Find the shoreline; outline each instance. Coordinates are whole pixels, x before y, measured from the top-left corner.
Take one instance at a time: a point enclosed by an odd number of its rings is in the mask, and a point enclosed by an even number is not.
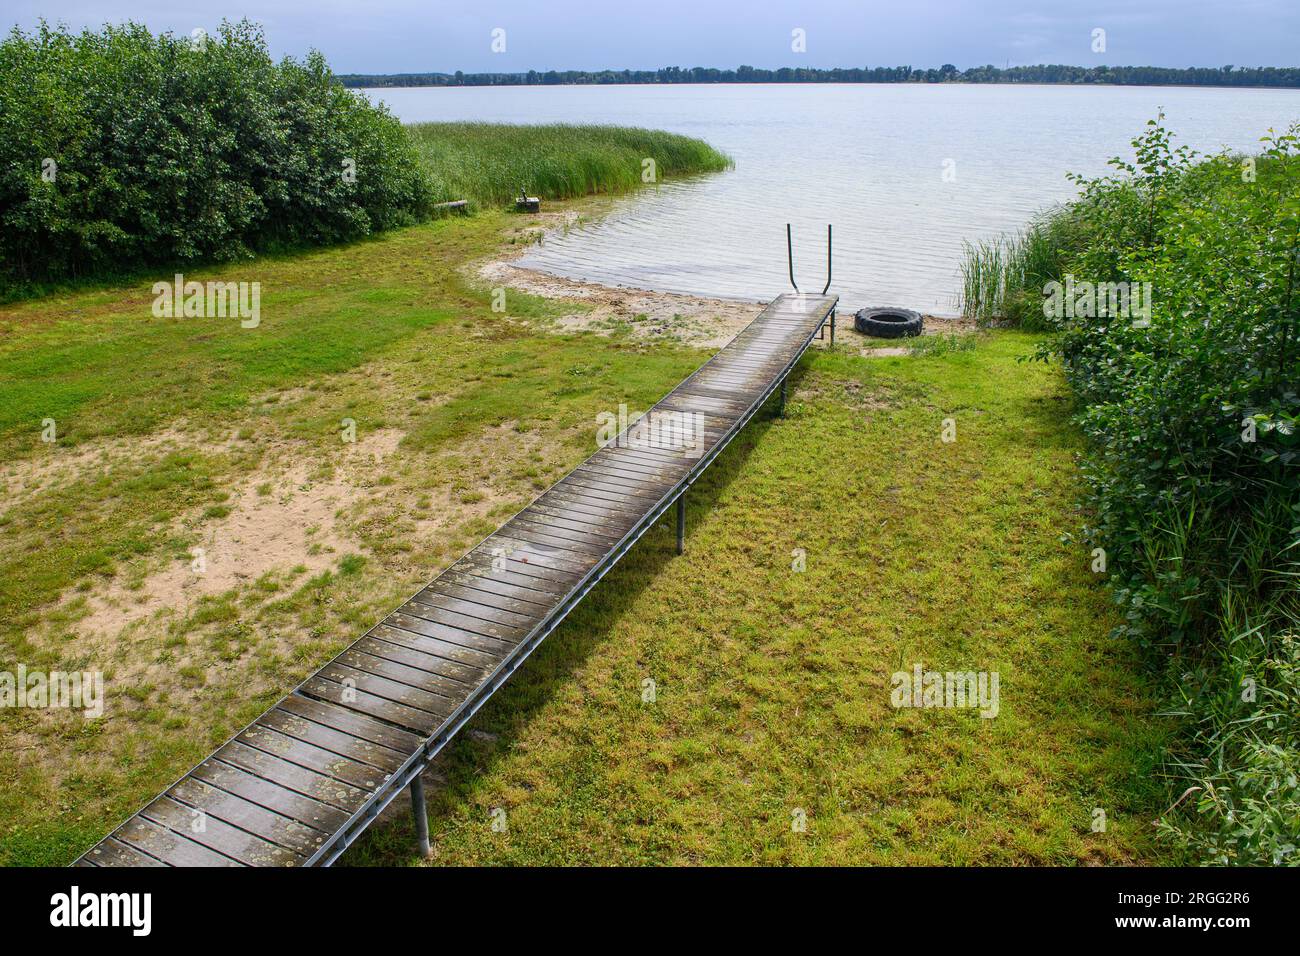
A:
[[[535,245],[582,222],[586,214],[600,218],[614,209],[608,197],[590,197],[574,205],[564,204],[561,208],[532,215],[525,225],[503,235],[503,241],[495,254],[472,264],[466,271],[469,278],[495,288],[513,289],[553,301],[571,301],[583,304],[584,309],[553,320],[561,331],[589,331],[609,335],[616,327],[630,327],[637,338],[648,339],[670,337],[696,347],[718,349],[727,343],[757,315],[767,301],[685,293],[575,279],[516,263]],[[852,313],[842,312],[836,324],[837,341],[855,343],[864,356],[906,355],[909,349],[898,340],[877,339],[863,335],[854,330]],[[978,330],[973,319],[923,312],[923,336],[950,334],[966,335]]]

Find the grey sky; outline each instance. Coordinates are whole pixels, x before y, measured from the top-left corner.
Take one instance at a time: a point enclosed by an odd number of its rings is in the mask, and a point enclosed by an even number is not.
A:
[[[213,30],[222,18],[246,17],[263,23],[273,53],[300,55],[313,47],[321,50],[337,72],[503,71],[691,66],[918,66],[1045,63],[1182,66],[1294,66],[1300,58],[1300,2],[1293,0],[1027,0],[887,0],[616,0],[599,3],[574,0],[119,0],[9,0],[1,17],[5,26],[32,27],[40,16],[77,28],[134,19],[155,29],[188,34],[195,26]],[[791,52],[791,30],[806,30],[807,53]],[[491,53],[491,30],[505,29],[506,52]],[[1106,30],[1106,53],[1092,52],[1093,28]]]

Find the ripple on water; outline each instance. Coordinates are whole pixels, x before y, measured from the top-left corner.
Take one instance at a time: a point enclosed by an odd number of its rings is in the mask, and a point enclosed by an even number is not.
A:
[[[1172,88],[944,85],[739,85],[695,86],[430,88],[369,91],[406,122],[464,119],[507,122],[596,122],[667,129],[708,140],[737,160],[735,170],[687,182],[672,182],[619,201],[612,215],[548,239],[518,263],[571,278],[746,300],[769,298],[786,287],[785,222],[794,224],[797,279],[807,288],[820,289],[825,279],[825,223],[835,223],[834,284],[846,309],[872,304],[894,304],[943,315],[957,312],[963,244],[1023,226],[1037,210],[1074,195],[1065,173],[1103,174],[1109,156],[1130,153],[1129,141],[1162,106],[1179,139],[1200,150],[1257,150],[1261,133],[1300,119],[1300,91]]]

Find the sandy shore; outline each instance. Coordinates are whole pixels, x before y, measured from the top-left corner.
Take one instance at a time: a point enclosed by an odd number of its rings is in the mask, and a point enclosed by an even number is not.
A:
[[[699,348],[721,348],[759,313],[766,302],[702,297],[650,290],[611,286],[565,278],[515,264],[534,244],[575,225],[582,217],[578,210],[568,209],[531,216],[515,233],[512,243],[500,254],[475,266],[473,278],[493,288],[503,287],[551,299],[582,303],[582,309],[555,319],[555,328],[565,331],[584,329],[607,335],[617,328],[630,328],[634,336],[647,338],[670,337]],[[856,346],[865,356],[909,355],[909,349],[892,341],[863,336],[853,329],[852,314],[841,313],[837,321],[837,343]],[[977,330],[973,321],[926,315],[923,335],[966,334]]]

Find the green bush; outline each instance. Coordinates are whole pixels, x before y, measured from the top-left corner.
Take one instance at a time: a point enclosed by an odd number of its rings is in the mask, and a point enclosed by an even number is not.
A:
[[[11,296],[51,282],[125,272],[153,265],[243,258],[261,250],[350,239],[426,217],[431,204],[429,185],[402,127],[387,111],[338,86],[320,54],[272,63],[259,27],[245,21],[223,24],[216,38],[156,36],[135,23],[75,34],[43,24],[29,36],[15,28],[0,45],[0,296]]]
[[[1297,863],[1300,804],[1295,748],[1300,739],[1300,668],[1295,665],[1300,616],[1300,419],[1300,139],[1297,128],[1265,137],[1262,155],[1200,157],[1174,145],[1158,118],[1134,141],[1135,161],[1112,160],[1116,174],[1080,182],[1080,199],[1047,215],[994,263],[986,247],[972,249],[967,264],[967,312],[1052,330],[1041,357],[1059,356],[1079,403],[1078,420],[1090,442],[1083,462],[1096,518],[1091,544],[1105,549],[1117,599],[1125,609],[1124,635],[1165,653],[1169,684],[1188,729],[1181,748],[1169,755],[1182,803],[1161,825],[1201,859],[1223,862]],[[1105,315],[1087,303],[1072,316],[1045,312],[1046,283],[1070,278],[1091,283],[1150,284],[1149,314]],[[1027,246],[1042,246],[1047,252],[1030,257]]]

